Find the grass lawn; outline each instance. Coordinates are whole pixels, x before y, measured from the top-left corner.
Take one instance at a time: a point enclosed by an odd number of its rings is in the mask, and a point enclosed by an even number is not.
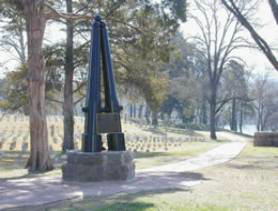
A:
[[[278,148],[269,148],[254,147],[249,143],[241,154],[235,159],[230,162],[216,166],[203,169],[195,172],[201,174],[206,180],[201,184],[185,190],[168,190],[157,192],[147,192],[135,194],[124,194],[104,199],[90,198],[84,200],[80,202],[72,202],[65,205],[61,208],[51,209],[49,210],[77,210],[116,211],[154,211],[158,210],[163,211],[197,211],[248,210],[253,210],[274,211],[278,210]]]
[[[16,151],[4,152],[2,150],[1,154],[3,154],[0,157],[0,179],[2,178],[6,178],[17,177],[25,175],[28,173],[26,169],[24,169],[24,167],[27,161],[27,157],[28,155],[27,153],[15,152]]]
[[[136,165],[136,169],[141,169],[165,164],[166,163],[175,162],[180,160],[184,160],[185,158],[194,156],[207,151],[221,144],[217,142],[188,142],[180,149],[174,151],[164,152],[136,152],[134,153]],[[5,151],[0,158],[0,179],[6,178],[10,178],[24,176],[31,176],[33,175],[28,175],[28,171],[24,167],[27,161],[28,155],[27,151],[26,153],[11,151]],[[52,155],[57,158],[55,164],[57,171],[46,173],[51,175],[53,174],[58,175],[56,174],[61,174],[60,167],[63,161],[60,157],[62,153],[56,152]]]
[[[136,169],[142,169],[156,166],[179,161],[200,154],[218,146],[220,143],[214,141],[212,142],[189,142],[184,145],[184,147],[179,150],[166,152],[138,152],[134,153],[136,166]]]
[[[27,169],[25,167],[29,154],[28,152],[10,151],[1,151],[2,155],[0,157],[0,179],[6,179],[24,177],[38,177],[42,175],[57,175],[61,174],[60,171],[61,161],[57,160],[54,165],[58,167],[53,171],[48,172],[43,174],[29,174]],[[59,152],[53,152],[52,155],[54,157],[60,156],[62,154]]]

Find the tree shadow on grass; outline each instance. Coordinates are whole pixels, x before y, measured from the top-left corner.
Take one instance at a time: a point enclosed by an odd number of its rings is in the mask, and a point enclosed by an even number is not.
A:
[[[43,172],[45,173],[40,172],[36,173],[32,173],[28,172],[28,170],[25,171],[27,172],[19,176],[10,176],[9,178],[9,176],[2,178],[0,178],[0,182],[4,182],[13,181],[24,179],[39,179],[43,177],[48,176],[47,173],[49,172]],[[59,170],[60,172],[60,169],[56,169],[54,170]],[[26,169],[21,169],[24,170]]]
[[[166,133],[159,128],[146,128],[142,130],[145,131],[153,133],[153,135],[159,135],[164,136],[168,133]]]
[[[4,197],[2,200],[8,206],[17,207],[17,210],[21,210],[24,203],[28,210],[44,210],[56,204],[55,206],[62,203],[62,208],[64,208],[65,201],[70,200],[75,200],[81,196],[86,198],[86,200],[81,201],[77,207],[75,202],[73,203],[65,209],[56,209],[59,210],[96,210],[94,206],[100,202],[100,208],[105,207],[115,207],[118,209],[101,209],[104,210],[142,210],[150,208],[155,205],[151,203],[142,203],[135,200],[140,196],[147,196],[157,194],[174,192],[179,191],[189,191],[191,186],[199,183],[203,180],[210,180],[199,173],[191,172],[182,172],[160,171],[158,172],[150,172],[138,173],[136,178],[128,181],[106,182],[91,182],[87,183],[77,182],[68,182],[62,181],[57,177],[51,177],[33,178],[21,180],[12,180],[2,183],[0,187],[0,192],[8,192],[11,199],[10,201]],[[124,196],[123,200],[109,201],[109,197],[113,197],[117,197]],[[128,209],[122,209],[123,206],[127,206]],[[9,189],[10,190],[16,190],[9,193]],[[29,204],[26,201],[34,202]],[[71,209],[73,205],[75,209]],[[49,194],[53,192],[54,194]]]
[[[0,151],[3,153],[0,157],[0,182],[4,182],[8,180],[26,179],[31,178],[38,178],[44,176],[48,176],[48,173],[53,171],[41,172],[35,172],[31,173],[25,168],[29,154],[29,152],[13,151]],[[60,151],[53,151],[51,154],[52,159],[54,164],[54,170],[59,170],[64,163],[66,162],[66,158],[62,152]]]
[[[247,157],[249,158],[240,159],[243,161],[239,162],[235,162],[229,163],[228,162],[227,167],[242,170],[269,170],[278,169],[278,159],[258,157]]]
[[[141,197],[153,197],[156,195],[165,194],[169,194],[177,192],[188,192],[189,190],[175,188],[171,189],[148,191],[144,191],[136,193],[122,193],[104,197],[87,197],[79,202],[69,202],[65,204],[56,204],[56,206],[45,208],[45,211],[56,211],[60,210],[75,211],[83,211],[87,210],[102,211],[142,211],[147,210],[151,208],[155,208],[156,207],[155,203],[142,201],[137,201]]]
[[[102,207],[95,208],[94,210],[97,211],[105,211],[109,210],[118,211],[131,211],[129,210],[136,211],[140,211],[147,210],[147,209],[155,207],[156,206],[152,203],[140,202],[113,202],[115,203],[111,203]]]
[[[155,208],[156,204],[151,201],[144,202],[136,200],[141,197],[152,197],[156,195],[163,194],[179,192],[187,192],[192,190],[188,184],[201,181],[210,180],[210,179],[203,176],[202,174],[194,172],[149,172],[150,173],[139,174],[137,178],[134,179],[134,181],[121,182],[121,184],[115,186],[111,183],[110,187],[114,186],[112,190],[118,190],[113,193],[106,195],[96,196],[98,195],[90,196],[85,194],[85,198],[79,202],[67,202],[65,206],[65,204],[57,204],[53,206],[54,210],[76,210],[89,210],[106,211],[110,210],[112,211],[117,210],[121,211],[130,210],[142,210],[146,210],[151,208]],[[83,187],[88,185],[83,183],[75,184],[80,187],[80,191]],[[97,187],[91,187],[89,188],[97,191]]]
[[[172,154],[168,152],[135,152],[134,155],[135,159],[146,158],[156,157],[163,156],[169,156]]]

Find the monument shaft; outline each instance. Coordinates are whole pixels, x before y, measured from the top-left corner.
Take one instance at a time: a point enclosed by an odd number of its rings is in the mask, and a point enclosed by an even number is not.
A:
[[[120,117],[121,105],[120,107],[116,92],[115,80],[113,72],[113,68],[108,33],[105,24],[98,15],[92,24],[91,41],[90,56],[89,75],[87,92],[86,105],[83,109],[85,113],[85,130],[83,137],[82,150],[85,152],[100,152],[102,149],[101,133],[107,133],[108,145],[108,151],[124,151],[125,147],[124,134],[122,133]],[[104,94],[105,98],[104,103],[104,107],[102,107],[101,98],[101,85],[104,85]],[[103,84],[101,84],[101,77],[103,77]]]

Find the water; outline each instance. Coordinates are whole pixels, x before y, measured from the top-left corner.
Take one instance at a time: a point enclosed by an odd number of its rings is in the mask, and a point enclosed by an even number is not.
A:
[[[256,134],[254,133],[257,132],[257,130],[256,125],[252,124],[246,124],[248,125],[243,125],[242,132],[245,134],[252,135]]]
[[[256,133],[254,132],[257,132],[257,129],[255,124],[245,124],[247,125],[243,125],[242,130],[243,134],[253,135],[252,136]],[[230,126],[228,125],[227,125],[223,128],[229,130],[230,130]]]

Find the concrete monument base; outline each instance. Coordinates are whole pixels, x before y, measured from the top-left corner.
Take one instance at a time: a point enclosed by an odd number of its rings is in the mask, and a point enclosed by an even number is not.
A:
[[[74,151],[67,152],[67,163],[63,166],[62,171],[64,180],[69,181],[91,182],[100,181],[125,180],[132,179],[135,175],[135,166],[132,153],[128,151],[106,151],[94,153],[90,153]]]
[[[256,132],[254,138],[254,146],[269,146],[278,147],[278,133],[276,132]]]

